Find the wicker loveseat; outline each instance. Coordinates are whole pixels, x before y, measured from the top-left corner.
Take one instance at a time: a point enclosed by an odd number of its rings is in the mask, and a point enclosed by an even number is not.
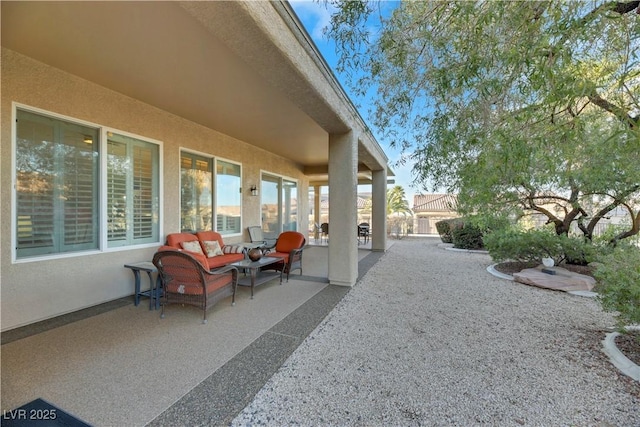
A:
[[[210,269],[218,268],[244,259],[245,248],[241,245],[225,245],[221,235],[214,231],[203,231],[195,234],[189,233],[172,233],[167,235],[167,239],[166,246],[159,247],[159,251],[166,250],[172,250],[185,251],[201,262]]]

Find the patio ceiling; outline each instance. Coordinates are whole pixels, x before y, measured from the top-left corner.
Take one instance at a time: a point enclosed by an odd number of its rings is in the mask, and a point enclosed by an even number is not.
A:
[[[2,1],[2,46],[141,101],[290,159],[302,165],[312,181],[326,180],[329,133],[341,133],[352,127],[353,109],[327,72],[312,46],[305,46],[305,37],[282,33],[282,25],[261,25],[256,16],[272,20],[275,7],[286,11],[288,6],[266,2],[245,3],[239,2],[21,2]],[[374,139],[361,141],[359,147],[361,178],[366,178],[368,171],[386,168],[386,157]],[[298,20],[281,18],[289,25],[296,25]],[[287,36],[295,43],[283,45]]]

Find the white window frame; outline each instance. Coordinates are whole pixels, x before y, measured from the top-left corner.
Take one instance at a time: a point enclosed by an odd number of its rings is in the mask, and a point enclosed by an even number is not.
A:
[[[163,178],[163,146],[162,142],[157,140],[109,127],[102,127],[100,146],[100,160],[101,164],[100,185],[101,197],[100,195],[101,222],[100,245],[102,251],[109,252],[130,249],[136,249],[148,247],[155,247],[162,243],[163,235]],[[106,225],[108,201],[108,173],[107,166],[108,156],[107,152],[108,148],[108,140],[110,132],[111,133],[135,139],[158,146],[158,198],[155,202],[157,213],[158,232],[157,241],[145,243],[136,243],[128,245],[120,245],[109,247],[108,236],[108,230]]]
[[[164,214],[163,197],[164,192],[163,179],[163,143],[157,140],[73,117],[68,116],[17,102],[12,102],[11,143],[11,169],[11,260],[12,264],[17,264],[88,256],[108,252],[114,252],[152,247],[157,247],[161,242],[163,234],[163,218]],[[17,141],[17,113],[18,109],[47,117],[97,129],[100,136],[99,147],[99,163],[100,167],[98,188],[99,188],[98,202],[99,218],[98,249],[30,256],[17,258],[17,196],[16,192],[17,186],[17,175],[16,171],[17,161],[16,155]],[[106,224],[107,214],[107,132],[111,132],[141,140],[158,146],[158,198],[157,203],[158,225],[158,242],[137,244],[109,248],[107,240],[107,229]]]
[[[243,235],[243,217],[244,193],[243,195],[244,169],[242,163],[220,157],[215,157],[214,155],[213,186],[214,191],[213,198],[214,217],[212,221],[215,226],[215,231],[219,233],[224,237],[234,237]],[[239,178],[240,182],[239,190],[240,198],[240,204],[239,208],[240,212],[240,222],[239,231],[236,233],[222,234],[217,228],[217,216],[218,212],[217,195],[217,163],[220,161],[240,166],[240,174]]]
[[[243,230],[244,216],[243,214],[244,198],[242,183],[244,182],[244,168],[242,163],[232,160],[196,150],[191,149],[184,147],[180,147],[178,153],[179,158],[185,153],[196,155],[205,158],[209,159],[212,163],[212,231],[220,232],[217,228],[217,172],[217,162],[221,161],[237,165],[240,167],[240,186],[239,190],[240,198],[240,228],[238,233],[223,234],[223,237],[232,237],[243,236]],[[182,185],[181,175],[180,177],[178,200],[180,201],[179,212],[179,216],[181,216],[180,212],[182,211],[182,199],[181,195]],[[180,227],[182,227],[182,220],[180,217]],[[181,173],[181,165],[179,168]]]

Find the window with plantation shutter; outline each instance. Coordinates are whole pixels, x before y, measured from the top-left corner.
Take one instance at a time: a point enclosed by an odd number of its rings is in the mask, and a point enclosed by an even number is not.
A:
[[[159,214],[158,210],[159,190],[159,149],[157,145],[131,137],[110,133],[107,142],[107,209],[108,247],[114,247],[135,244],[157,242],[159,233]]]
[[[16,110],[16,143],[15,147],[16,169],[16,256],[20,258],[41,255],[98,249],[98,199],[99,165],[98,129],[40,115],[26,111]]]
[[[106,141],[101,141],[100,135],[105,134],[98,125],[76,123],[71,119],[51,114],[36,112],[24,107],[15,107],[16,128],[14,149],[15,159],[15,198],[16,206],[13,224],[15,247],[15,259],[21,259],[84,251],[94,251],[109,247],[116,247],[159,242],[159,210],[160,148],[158,144],[129,136],[106,131]],[[106,229],[107,242],[100,242]],[[107,203],[101,215],[103,199]],[[106,170],[101,169],[105,157]]]

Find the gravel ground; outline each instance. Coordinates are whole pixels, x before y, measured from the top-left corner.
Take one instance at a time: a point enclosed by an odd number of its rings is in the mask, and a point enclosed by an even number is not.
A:
[[[485,271],[492,262],[487,255],[447,251],[437,247],[439,239],[399,240],[391,248],[292,355],[233,422],[234,426],[332,425],[337,426],[499,425],[564,426],[640,426],[640,385],[619,374],[600,351],[600,342],[615,323],[611,314],[603,312],[595,300],[536,288],[496,278]]]

